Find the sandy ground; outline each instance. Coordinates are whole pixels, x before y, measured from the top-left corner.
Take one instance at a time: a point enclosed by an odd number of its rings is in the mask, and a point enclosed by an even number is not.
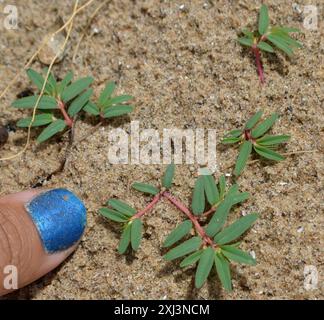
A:
[[[64,172],[43,183],[47,188],[63,187],[71,189],[84,199],[88,210],[88,226],[84,237],[76,253],[59,268],[39,281],[9,297],[23,299],[166,299],[323,299],[323,187],[323,50],[323,19],[319,18],[319,28],[313,31],[304,29],[299,38],[305,45],[290,61],[280,54],[274,57],[263,56],[267,85],[260,87],[252,58],[235,41],[238,31],[246,25],[254,25],[260,1],[199,1],[142,1],[118,0],[104,7],[91,24],[74,63],[71,58],[83,28],[99,1],[76,19],[66,58],[53,69],[59,77],[71,68],[78,76],[93,75],[96,80],[96,95],[108,79],[118,82],[118,93],[132,93],[136,98],[136,111],[127,117],[110,122],[74,149]],[[122,198],[140,209],[149,201],[148,197],[141,198],[129,187],[134,180],[153,182],[158,180],[164,167],[159,165],[110,165],[107,160],[109,129],[118,126],[129,131],[131,120],[139,120],[141,128],[153,128],[162,132],[163,128],[213,128],[220,132],[242,125],[252,113],[261,108],[268,114],[277,110],[281,117],[273,131],[292,135],[291,142],[281,151],[314,150],[318,152],[290,156],[283,163],[272,165],[260,162],[250,165],[239,181],[242,190],[251,192],[251,199],[232,213],[231,219],[239,217],[242,211],[257,211],[262,216],[243,242],[243,248],[255,251],[258,263],[255,267],[236,265],[232,268],[234,291],[230,295],[221,289],[215,273],[201,290],[195,290],[193,284],[194,269],[182,271],[177,264],[166,263],[161,256],[161,243],[170,230],[184,218],[166,202],[161,203],[144,219],[145,233],[141,248],[135,255],[119,256],[116,251],[119,237],[119,227],[99,217],[97,211],[108,198],[115,197]],[[10,31],[1,28],[0,85],[2,90],[33,53],[42,37],[60,15],[65,21],[72,11],[72,1],[53,1],[11,0],[18,8],[19,29]],[[58,167],[66,146],[68,137],[64,136],[38,147],[34,143],[22,157],[0,164],[0,195],[26,189]],[[302,16],[292,9],[292,1],[266,0],[270,8],[271,20],[284,25],[302,27]],[[18,93],[31,86],[24,75],[0,102],[0,124],[12,124],[27,112],[13,110],[8,106]],[[173,192],[188,205],[196,171],[191,165],[178,166]],[[26,130],[11,131],[9,141],[1,150],[1,155],[13,154],[21,149],[26,137]],[[231,148],[218,147],[219,170],[216,176],[234,162],[237,151]],[[319,275],[317,289],[307,291],[304,287],[304,268],[309,265],[315,266]],[[89,130],[95,123],[90,121],[79,121],[76,131],[77,138]],[[319,1],[313,1],[321,15],[324,10]],[[39,70],[42,66],[37,60],[32,66]],[[306,3],[299,1],[301,10]]]

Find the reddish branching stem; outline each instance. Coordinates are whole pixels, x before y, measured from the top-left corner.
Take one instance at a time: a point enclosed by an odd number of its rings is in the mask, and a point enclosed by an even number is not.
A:
[[[203,240],[205,244],[207,244],[213,247],[217,247],[213,241],[206,233],[204,229],[200,224],[197,217],[191,213],[189,209],[180,201],[177,199],[170,193],[166,191],[163,191],[154,196],[153,200],[142,210],[137,212],[132,218],[132,220],[138,218],[140,218],[152,209],[161,199],[163,197],[167,199],[174,205],[189,218],[192,222],[197,232]],[[215,208],[213,208],[203,214],[203,216],[211,213],[215,211]]]
[[[70,118],[65,109],[65,105],[64,105],[63,101],[59,100],[58,102],[58,106],[62,114],[67,125],[71,128],[73,127],[73,120]]]
[[[191,220],[194,225],[197,232],[199,234],[206,244],[208,244],[213,247],[215,246],[215,245],[212,239],[208,236],[203,228],[200,224],[196,216],[193,215],[188,208],[172,195],[168,192],[163,192],[163,196],[167,199],[173,204],[181,211]]]
[[[142,216],[153,208],[159,201],[161,199],[162,193],[160,193],[156,195],[155,196],[151,202],[142,210],[137,212],[133,217],[133,219],[142,217]]]
[[[252,48],[252,50],[255,56],[256,66],[257,66],[257,70],[261,84],[264,84],[265,82],[264,74],[262,65],[261,60],[260,50],[256,47],[256,46]]]

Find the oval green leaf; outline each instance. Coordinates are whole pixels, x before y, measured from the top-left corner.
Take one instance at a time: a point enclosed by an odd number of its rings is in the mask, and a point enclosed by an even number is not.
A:
[[[117,199],[109,199],[107,203],[116,210],[130,217],[134,215],[137,211],[126,203],[121,201]]]
[[[143,227],[141,219],[137,218],[133,220],[131,224],[131,245],[133,250],[135,251],[139,248],[142,236],[142,231]]]
[[[169,247],[171,246],[178,241],[188,234],[192,228],[192,222],[189,220],[187,220],[183,222],[172,231],[168,236],[164,242],[163,247]]]
[[[162,185],[167,189],[169,189],[172,185],[173,178],[174,176],[175,168],[175,164],[170,164],[168,165],[162,180]]]
[[[242,172],[244,168],[251,153],[252,149],[252,142],[250,141],[244,141],[240,148],[239,156],[238,156],[235,167],[234,171],[234,175],[237,176],[239,176]]]
[[[227,244],[228,243],[236,239],[241,236],[244,232],[248,230],[257,219],[258,218],[258,214],[254,213],[247,215],[239,219],[224,229],[219,233],[215,236],[214,241],[219,245]]]
[[[147,184],[135,182],[134,184],[133,182],[132,188],[138,191],[149,194],[155,195],[159,193],[159,189],[154,186]]]
[[[193,193],[192,204],[192,210],[195,215],[199,215],[203,213],[204,212],[205,204],[204,182],[204,176],[199,176],[196,181],[195,184]]]
[[[130,243],[131,235],[131,224],[127,224],[124,230],[123,231],[120,242],[119,241],[118,251],[120,254],[124,254],[126,251]]]
[[[197,236],[196,236],[184,242],[178,246],[172,249],[166,254],[164,256],[165,260],[171,261],[172,260],[176,259],[193,252],[194,251],[195,251],[201,246],[202,242],[201,238]]]
[[[53,122],[41,132],[42,133],[38,136],[37,141],[38,143],[42,143],[56,134],[63,131],[66,127],[67,126],[64,120],[58,119]]]
[[[210,272],[214,263],[215,255],[215,250],[210,247],[206,247],[208,248],[204,249],[200,257],[198,266],[196,271],[195,280],[195,287],[200,289],[207,279]]]

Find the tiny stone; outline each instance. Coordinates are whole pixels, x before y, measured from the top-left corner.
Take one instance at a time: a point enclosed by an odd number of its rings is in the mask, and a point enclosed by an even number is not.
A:
[[[255,251],[251,250],[253,251],[250,251],[250,254],[254,260],[256,257]]]
[[[226,173],[225,176],[227,177],[229,177],[233,174],[229,173]]]
[[[0,147],[1,147],[7,142],[8,138],[8,132],[6,128],[2,126],[0,126]]]
[[[38,55],[39,60],[44,64],[46,65],[50,65],[53,58],[57,55],[58,55],[55,61],[55,63],[59,63],[63,59],[64,55],[64,52],[62,52],[62,48],[65,40],[65,36],[61,33],[58,34],[49,38],[49,39],[45,45],[40,51]]]
[[[92,30],[93,34],[97,34],[100,33],[101,30],[96,27],[95,26]]]
[[[304,231],[304,229],[301,225],[301,227],[298,227],[297,232],[300,233]]]
[[[292,6],[293,11],[297,12],[299,14],[303,13],[302,12],[302,11],[297,3],[293,3]]]
[[[184,10],[185,6],[184,4],[180,5],[179,8],[180,10]]]

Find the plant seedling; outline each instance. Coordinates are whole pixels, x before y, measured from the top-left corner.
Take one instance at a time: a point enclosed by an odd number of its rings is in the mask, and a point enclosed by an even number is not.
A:
[[[279,116],[275,113],[260,123],[259,122],[263,113],[262,111],[258,111],[250,118],[243,129],[235,129],[226,134],[221,142],[224,144],[235,144],[237,143],[241,145],[234,171],[234,173],[237,177],[241,174],[245,166],[252,151],[253,150],[262,157],[274,161],[281,161],[285,159],[283,156],[273,150],[280,144],[286,142],[290,139],[290,135],[268,135],[264,134],[274,125]]]
[[[113,97],[112,96],[116,84],[112,82],[108,83],[96,102],[92,102],[91,97],[94,90],[88,87],[93,83],[94,79],[91,77],[85,77],[77,80],[73,80],[73,74],[70,70],[61,81],[57,81],[51,72],[45,87],[44,95],[40,99],[37,109],[41,111],[36,114],[32,123],[32,117],[25,118],[18,121],[17,126],[24,128],[31,126],[34,127],[41,127],[46,126],[37,138],[37,143],[42,143],[58,133],[73,127],[74,119],[82,110],[92,115],[104,118],[110,118],[122,115],[131,112],[134,106],[123,104],[133,98],[128,95],[124,95]],[[34,109],[40,95],[33,95],[18,99],[12,103],[12,107],[24,109]],[[30,68],[26,73],[30,79],[35,85],[39,91],[41,91],[45,80],[43,75]]]
[[[208,171],[197,178],[193,192],[191,210],[173,196],[169,190],[172,184],[175,168],[174,163],[167,167],[160,188],[149,184],[136,182],[132,186],[135,190],[154,196],[151,201],[143,210],[138,211],[126,203],[116,199],[110,199],[107,203],[108,207],[100,208],[99,213],[103,216],[122,225],[122,234],[118,249],[120,254],[125,253],[129,247],[136,251],[140,245],[143,229],[142,217],[163,198],[169,201],[186,216],[185,220],[177,226],[167,237],[162,247],[170,249],[164,256],[165,260],[169,261],[183,258],[180,267],[186,267],[197,264],[195,279],[195,285],[198,289],[205,283],[214,265],[224,289],[232,291],[230,268],[230,261],[251,265],[255,265],[255,259],[247,253],[239,249],[239,243],[235,242],[251,227],[258,217],[257,213],[252,213],[240,218],[231,224],[225,226],[229,214],[233,206],[246,200],[250,195],[245,192],[239,192],[237,183],[227,189],[225,177],[221,176],[217,185],[213,177]]]
[[[256,64],[259,77],[261,83],[265,83],[265,80],[261,60],[261,56],[260,52],[263,51],[271,53],[274,53],[274,47],[281,50],[289,56],[293,56],[293,50],[296,48],[301,48],[302,44],[292,38],[289,34],[293,32],[300,32],[300,30],[296,28],[273,26],[273,27],[269,25],[269,19],[268,8],[266,5],[262,4],[259,15],[258,30],[253,32],[252,32],[247,29],[243,29],[242,32],[245,36],[238,38],[238,41],[241,45],[250,47],[255,57]]]

